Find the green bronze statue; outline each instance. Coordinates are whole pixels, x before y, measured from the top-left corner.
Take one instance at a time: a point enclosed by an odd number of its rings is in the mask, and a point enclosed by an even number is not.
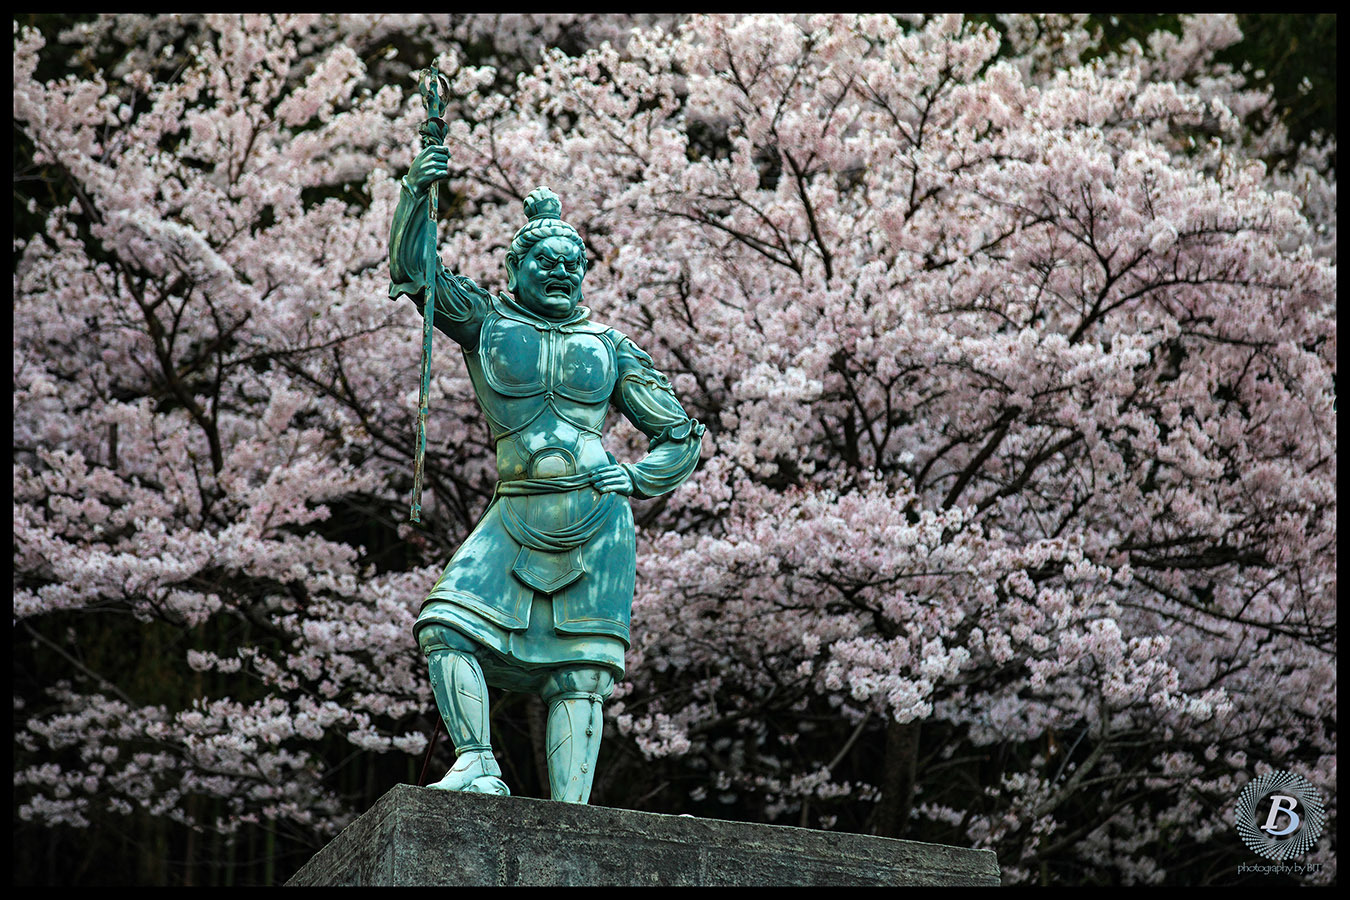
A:
[[[390,234],[391,298],[410,297],[438,330],[459,344],[477,399],[495,440],[499,482],[485,512],[431,589],[413,629],[428,663],[433,693],[458,759],[434,789],[509,794],[490,746],[488,687],[539,694],[547,707],[547,764],[553,800],[588,803],[602,730],[601,709],[624,670],[636,568],[634,523],[628,497],[651,498],[671,491],[691,475],[699,461],[703,426],[688,416],[650,357],[619,331],[592,321],[580,291],[587,268],[586,249],[578,232],[561,218],[561,203],[549,188],[537,188],[523,201],[527,221],[516,233],[505,256],[508,292],[493,295],[441,265],[435,251],[436,227],[428,212],[430,189],[448,174],[448,151],[436,141],[426,141],[403,182]],[[610,403],[651,440],[649,453],[637,463],[620,463],[602,447],[603,427]]]

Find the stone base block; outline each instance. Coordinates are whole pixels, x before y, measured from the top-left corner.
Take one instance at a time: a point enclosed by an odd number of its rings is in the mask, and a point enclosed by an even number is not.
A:
[[[999,885],[999,870],[994,852],[862,835],[649,813],[525,798],[446,792],[400,784],[394,787],[299,870],[287,885],[445,885],[556,886]]]

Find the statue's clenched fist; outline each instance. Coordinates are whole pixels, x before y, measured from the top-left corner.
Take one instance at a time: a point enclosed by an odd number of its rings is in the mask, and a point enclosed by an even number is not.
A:
[[[449,151],[444,145],[433,145],[422,149],[414,160],[407,177],[409,187],[418,194],[425,193],[435,181],[449,177]]]

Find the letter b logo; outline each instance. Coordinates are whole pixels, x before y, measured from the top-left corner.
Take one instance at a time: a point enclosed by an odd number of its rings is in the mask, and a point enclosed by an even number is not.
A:
[[[1282,836],[1291,834],[1298,829],[1302,818],[1294,811],[1298,804],[1297,798],[1285,795],[1273,794],[1269,796],[1272,802],[1266,822],[1261,828],[1273,836]],[[1277,820],[1281,812],[1285,813],[1289,820],[1285,828],[1277,830]]]
[[[1326,820],[1324,801],[1314,786],[1303,777],[1288,771],[1272,771],[1256,778],[1242,790],[1234,811],[1237,829],[1243,841],[1254,853],[1267,859],[1284,860],[1306,853],[1314,847],[1320,836]]]

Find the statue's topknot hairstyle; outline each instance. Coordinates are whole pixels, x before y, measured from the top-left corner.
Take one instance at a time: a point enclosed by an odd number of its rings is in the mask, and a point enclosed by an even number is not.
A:
[[[538,187],[527,196],[523,202],[525,212],[528,219],[532,221],[536,219],[544,218],[561,219],[561,201],[548,187]]]
[[[584,261],[586,257],[585,245],[576,229],[561,219],[561,200],[548,187],[540,186],[531,192],[522,203],[528,220],[517,232],[511,242],[507,255],[509,263],[513,266],[519,264],[535,243],[546,238],[556,236],[565,237],[575,242],[581,250]]]

